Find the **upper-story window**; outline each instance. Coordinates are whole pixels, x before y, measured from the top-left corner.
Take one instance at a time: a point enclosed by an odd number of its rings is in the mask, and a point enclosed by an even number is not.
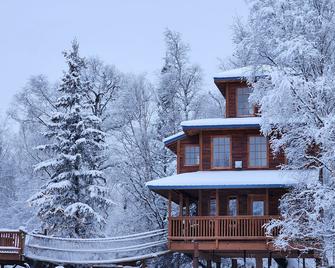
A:
[[[231,141],[230,137],[226,136],[220,136],[216,137],[212,137],[212,168],[230,168],[231,166]]]
[[[249,161],[248,165],[249,167],[258,168],[267,167],[268,165],[268,147],[267,138],[262,136],[250,136],[249,139]]]
[[[254,114],[254,109],[253,105],[249,102],[249,97],[252,91],[250,87],[247,87],[243,88],[238,88],[237,91],[237,116],[249,116]]]
[[[187,166],[192,166],[199,165],[200,155],[200,150],[198,145],[186,145],[185,148],[185,160],[184,165]]]

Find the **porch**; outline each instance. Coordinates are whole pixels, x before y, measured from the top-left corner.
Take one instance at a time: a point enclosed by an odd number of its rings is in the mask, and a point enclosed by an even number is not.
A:
[[[278,230],[274,230],[271,235],[267,237],[264,225],[274,219],[279,218],[278,206],[279,198],[286,191],[282,189],[260,189],[205,189],[193,190],[189,189],[177,190],[169,190],[166,192],[168,199],[168,234],[169,248],[174,251],[181,251],[186,252],[194,250],[196,243],[199,250],[212,251],[238,251],[242,253],[244,251],[265,251],[274,250],[270,242],[270,236],[274,236],[278,235]],[[173,203],[178,204],[173,210]]]

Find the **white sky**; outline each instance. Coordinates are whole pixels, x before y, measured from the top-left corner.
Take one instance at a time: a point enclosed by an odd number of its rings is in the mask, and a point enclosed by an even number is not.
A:
[[[232,54],[232,26],[235,17],[246,17],[248,10],[244,0],[209,0],[205,1],[197,0],[170,0],[166,1],[152,0],[59,0],[55,1],[37,0],[0,0],[0,112],[3,113],[8,108],[15,93],[22,88],[30,76],[42,73],[48,76],[51,82],[61,76],[64,66],[61,51],[69,47],[72,39],[76,37],[80,43],[81,56],[98,56],[107,63],[113,64],[120,70],[125,72],[146,73],[152,79],[162,66],[165,48],[163,37],[163,33],[166,27],[182,33],[183,40],[191,45],[191,60],[203,67],[206,89],[214,87],[211,78],[218,69],[218,58],[224,58]]]

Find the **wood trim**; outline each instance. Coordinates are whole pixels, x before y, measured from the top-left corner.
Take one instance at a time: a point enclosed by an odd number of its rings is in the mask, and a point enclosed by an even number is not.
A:
[[[199,145],[200,155],[199,159],[200,163],[199,166],[199,170],[203,170],[203,133],[204,132],[200,131],[199,136]]]
[[[247,135],[247,168],[250,169],[268,169],[269,167],[269,161],[270,163],[269,154],[269,141],[267,137],[260,135]],[[250,166],[249,159],[250,161],[250,138],[252,137],[262,137],[266,138],[266,160],[267,162],[265,166]]]
[[[225,115],[226,117],[230,117],[229,114],[229,100],[228,102],[229,97],[228,92],[229,94],[229,83],[227,83],[225,87],[225,96],[226,104],[225,102],[226,108]]]
[[[216,194],[215,192],[216,196],[216,216],[219,216],[220,210],[220,202],[219,193],[219,189],[216,189]]]
[[[185,144],[183,145],[184,149],[183,147],[184,151],[183,149],[184,154],[183,157],[184,155],[183,160],[184,158],[183,165],[185,167],[197,167],[199,166],[201,162],[200,155],[200,145],[198,144]],[[191,165],[187,165],[186,162],[186,147],[199,147],[199,163],[197,164]]]
[[[269,190],[270,189],[266,188],[266,193],[265,208],[265,215],[269,215]]]
[[[223,170],[232,169],[232,161],[233,163],[232,156],[232,135],[211,135],[210,138],[210,151],[211,149],[210,156],[210,169],[215,170]],[[230,147],[229,166],[227,167],[213,167],[213,156],[214,152],[213,145],[213,138],[219,138],[221,137],[223,138],[228,137],[230,142]]]
[[[266,214],[266,209],[268,205],[265,203],[267,203],[266,198],[266,194],[249,194],[248,197],[247,204],[248,210],[248,214],[252,216],[252,202],[255,201],[264,201],[264,217]],[[260,217],[258,216],[254,216],[255,217]]]
[[[177,143],[177,174],[181,173],[180,172],[181,167],[180,158],[180,150],[181,152],[180,147],[181,147],[180,143],[180,140],[178,140]]]

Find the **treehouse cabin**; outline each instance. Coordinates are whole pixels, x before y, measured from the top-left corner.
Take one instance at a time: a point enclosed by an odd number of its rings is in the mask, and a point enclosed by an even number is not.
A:
[[[265,235],[264,225],[271,220],[279,217],[279,199],[295,181],[293,172],[281,171],[279,166],[286,161],[283,153],[275,155],[271,152],[269,138],[261,135],[260,130],[260,119],[257,115],[257,109],[251,105],[248,99],[252,89],[248,86],[245,79],[247,68],[243,68],[225,72],[214,78],[214,82],[226,100],[226,118],[190,120],[182,122],[181,126],[183,131],[165,139],[164,144],[177,156],[177,174],[172,176],[152,181],[146,184],[150,189],[168,199],[168,238],[170,250],[193,255],[195,268],[199,258],[205,259],[209,268],[212,261],[219,262],[222,257],[231,258],[256,258],[256,267],[262,267],[262,258],[268,258],[269,263],[274,258],[279,264],[285,263],[285,256],[297,256],[298,252],[281,252],[275,249],[271,243],[271,239]],[[172,214],[172,201],[179,206],[178,216]]]

